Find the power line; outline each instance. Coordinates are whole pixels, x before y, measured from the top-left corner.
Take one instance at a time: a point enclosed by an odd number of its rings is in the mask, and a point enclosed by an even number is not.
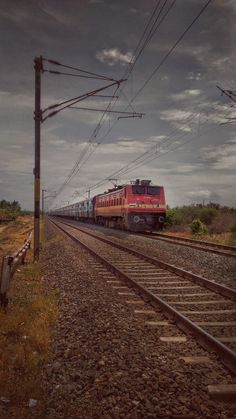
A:
[[[159,23],[155,29],[155,25],[163,10],[168,0],[164,0],[164,1],[158,14],[154,21],[138,54],[133,64],[133,59],[139,47],[142,43],[142,41],[154,16],[157,11],[160,4],[160,0],[159,0],[156,5],[152,14],[137,46],[133,55],[130,61],[130,67],[128,70],[128,75],[130,75],[137,61],[144,49],[150,41],[156,31],[161,24],[164,20],[174,5],[176,0],[173,0],[167,11],[164,15]],[[82,151],[80,157],[76,162],[67,178],[63,184],[59,189],[59,194],[63,189],[78,172],[84,165],[95,151],[97,147],[101,144],[101,139],[95,148],[91,150],[89,154],[86,158],[82,164],[82,161],[90,147],[91,143],[91,139],[94,135],[95,139],[101,128],[101,123],[106,113],[108,113],[112,102],[111,100],[107,108],[102,116],[102,117],[94,130],[92,135],[87,146],[87,149]],[[102,140],[104,140],[114,127],[111,127],[103,138]],[[127,70],[124,74],[124,78],[127,72]]]
[[[213,0],[208,0],[207,2],[202,8],[196,16],[184,31],[177,40],[174,44],[165,55],[157,66],[153,71],[145,82],[137,92],[133,98],[132,98],[131,102],[133,102],[149,82],[158,71],[172,53],[178,45],[183,39],[187,33],[203,13],[211,2]]]
[[[197,15],[184,31],[171,48],[151,74],[140,89],[136,92],[135,96],[131,99],[130,103],[132,103],[141,92],[155,74],[164,63],[173,51],[181,41],[193,25],[198,19],[204,11],[208,6],[212,0],[208,0],[206,4],[205,4]],[[174,0],[171,5],[168,9],[161,22],[162,23],[164,19],[170,11],[173,6],[174,6],[175,2]],[[111,131],[116,124],[117,120],[113,125],[108,131],[109,132],[105,135],[107,136]],[[125,111],[128,109],[129,105],[124,109]]]
[[[90,186],[89,190],[93,190],[105,184],[106,184],[110,177],[121,176],[125,174],[137,169],[144,164],[150,162],[163,155],[168,153],[169,151],[173,151],[179,147],[186,144],[186,143],[190,142],[195,138],[202,135],[198,131],[197,135],[193,137],[193,139],[188,140],[179,144],[176,148],[169,148],[164,152],[159,152],[159,154],[155,154],[153,157],[153,153],[156,147],[156,145],[153,146],[148,150],[121,168],[111,174],[105,178],[94,185]],[[201,114],[192,114],[185,119],[183,125],[178,129],[173,130],[168,136],[168,138],[163,139],[159,144],[164,143],[164,145],[170,146],[186,137],[189,133],[187,132],[178,138],[172,134],[178,133],[185,128],[188,123],[187,125]],[[210,128],[207,132],[213,131]],[[165,143],[168,141],[169,144],[172,141],[170,145]],[[218,110],[213,107],[211,109]],[[206,125],[207,121],[203,124]]]
[[[147,155],[144,160],[143,158],[142,164],[144,164],[146,159],[153,156],[153,150],[156,146],[155,144],[151,149],[141,155],[120,169],[110,175],[96,184],[91,186],[89,189],[91,190],[96,189],[106,183],[108,179],[112,177],[113,178],[118,175],[121,176],[130,171],[130,170],[134,170],[136,168],[135,166],[130,168],[128,167],[130,166],[138,160],[140,160],[146,153]],[[198,115],[190,115],[190,116],[186,118],[185,123],[181,128],[183,128],[186,124],[188,120],[188,122],[197,116]],[[170,133],[170,135],[176,132],[176,128],[174,131]],[[189,134],[190,133],[187,133],[182,136],[182,138]],[[139,161],[138,163],[137,161],[137,166],[140,165],[141,161]],[[169,137],[168,140],[169,141],[173,138]],[[152,152],[152,156],[148,155]]]
[[[131,63],[131,69],[129,73],[130,75],[132,71],[134,66],[137,62],[139,58],[143,51],[150,42],[157,30],[165,19],[175,4],[177,0],[173,0],[171,4],[169,6],[157,25],[156,24],[161,14],[164,9],[167,2],[167,0],[165,0],[157,16],[154,21],[146,39],[143,44],[140,50],[133,63]]]
[[[202,8],[197,15],[187,27],[181,35],[163,58],[161,61],[148,78],[138,91],[137,91],[135,95],[131,100],[131,102],[133,102],[157,72],[160,68],[165,62],[177,46],[182,40],[187,33],[205,10],[208,6],[212,0],[208,0],[207,2]],[[73,170],[73,174],[65,184],[66,184],[70,181],[72,177],[77,174],[82,165],[76,170]],[[152,33],[153,25],[150,31],[149,29],[149,34],[145,41],[147,46],[148,42]],[[99,132],[101,126],[99,121],[99,123],[95,129],[96,135],[97,135],[98,130]],[[169,7],[168,12],[169,12],[176,2],[174,0],[171,5],[171,7]],[[113,125],[108,131],[109,133],[115,124],[113,124]],[[158,2],[158,4],[155,8],[155,10],[157,10],[157,6],[159,6],[160,2]],[[165,1],[162,6],[162,10],[163,10],[163,6],[167,3]],[[125,109],[124,111],[126,111],[129,106],[129,104]],[[108,106],[108,108],[111,104],[111,100]],[[94,152],[92,149],[90,155]],[[85,160],[87,161],[90,156]],[[102,118],[105,116],[105,112],[104,115]],[[84,154],[82,158],[83,158],[85,154]],[[60,191],[62,190],[60,187]],[[166,17],[167,13],[165,16]],[[150,24],[150,19],[149,22]]]

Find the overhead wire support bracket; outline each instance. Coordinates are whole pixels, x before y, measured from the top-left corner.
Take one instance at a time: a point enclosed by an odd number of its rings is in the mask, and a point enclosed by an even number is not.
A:
[[[102,77],[95,76],[89,75],[79,74],[75,74],[64,72],[57,71],[46,69],[44,69],[44,73],[45,72],[55,75],[59,75],[70,76],[74,77],[85,78],[99,80],[107,80],[111,81],[114,79],[105,79]]]
[[[137,112],[132,113],[127,111],[116,111],[103,109],[91,108],[81,107],[73,106],[69,106],[69,109],[74,109],[83,110],[94,111],[110,113],[121,114],[127,114],[129,118],[130,117],[141,117],[146,114],[142,113],[135,113]]]
[[[97,93],[115,85],[119,85],[123,82],[127,80],[125,79],[119,79],[121,80],[117,80],[110,84],[102,87],[102,88],[89,92],[83,95],[78,96],[67,100],[57,104],[52,105],[46,108],[42,111],[42,114],[51,109],[55,109],[65,104],[67,105],[61,108],[50,113],[44,118],[42,119],[42,123],[43,122],[47,119],[55,115],[61,111],[83,100]]]
[[[142,113],[138,114],[139,113],[135,114],[137,113],[133,114],[132,114],[128,116],[122,116],[118,117],[118,121],[119,119],[132,118],[142,118],[143,115],[146,115]]]
[[[81,69],[76,67],[69,66],[61,63],[55,60],[53,60],[42,57],[42,60],[54,65],[62,66],[62,67],[70,69],[76,71],[86,74],[91,75],[97,77],[98,77],[101,79],[111,81],[115,81],[115,80],[106,76],[98,74],[99,73],[90,72],[86,70]]]

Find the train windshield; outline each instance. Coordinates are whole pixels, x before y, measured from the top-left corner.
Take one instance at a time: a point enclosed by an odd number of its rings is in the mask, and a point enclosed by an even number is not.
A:
[[[145,188],[146,190],[145,186],[135,185],[133,186],[132,187],[132,193],[135,194],[145,194]]]
[[[160,195],[161,187],[155,186],[149,186],[137,185],[133,185],[132,188],[132,193],[134,194],[151,195]]]
[[[147,189],[147,194],[152,195],[160,195],[161,188],[156,186],[148,186]]]

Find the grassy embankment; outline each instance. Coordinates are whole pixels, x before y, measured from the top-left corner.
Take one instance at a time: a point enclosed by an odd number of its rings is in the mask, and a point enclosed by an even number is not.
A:
[[[57,296],[49,290],[43,280],[40,263],[34,264],[32,256],[32,248],[27,253],[25,265],[19,265],[15,273],[10,286],[8,310],[6,314],[0,311],[0,397],[7,400],[0,400],[0,416],[23,418],[27,417],[29,399],[39,400],[43,398],[43,391],[40,385],[40,374],[43,367],[50,357],[50,350],[52,326],[57,316]],[[29,216],[20,217],[6,225],[0,227],[0,257],[13,253],[21,247],[33,226],[33,218]]]
[[[230,245],[236,245],[236,208],[223,207],[218,204],[210,203],[205,205],[201,204],[172,208],[167,209],[167,218],[166,231],[173,234],[178,233],[187,237],[192,237],[198,239],[202,239],[218,243]]]

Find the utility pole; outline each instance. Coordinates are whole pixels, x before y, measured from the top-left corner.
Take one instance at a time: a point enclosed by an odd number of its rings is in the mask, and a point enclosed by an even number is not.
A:
[[[42,61],[42,56],[34,58],[35,80],[35,111],[34,115],[35,125],[35,155],[34,178],[34,261],[39,261],[39,254],[40,232],[40,131],[42,118],[41,103],[41,73],[43,68]]]
[[[60,63],[57,61],[49,59],[40,56],[34,58],[35,80],[35,109],[34,113],[35,127],[35,152],[34,177],[34,261],[39,261],[40,245],[40,137],[41,123],[52,117],[62,111],[72,107],[72,106],[97,94],[108,88],[114,87],[118,88],[122,82],[126,81],[128,79],[123,79],[117,80],[101,75],[65,65]],[[110,83],[93,91],[91,91],[86,93],[49,106],[42,110],[41,107],[41,73],[47,72],[55,75],[62,74],[70,76],[88,77],[82,74],[72,74],[43,68],[44,61],[52,65],[60,66],[88,74],[89,74],[89,78],[103,80]],[[131,117],[142,116],[143,114],[120,112],[127,114]],[[56,195],[56,196],[61,192],[60,188]],[[103,112],[108,111],[105,108]],[[44,203],[43,205],[43,213],[44,211]]]

